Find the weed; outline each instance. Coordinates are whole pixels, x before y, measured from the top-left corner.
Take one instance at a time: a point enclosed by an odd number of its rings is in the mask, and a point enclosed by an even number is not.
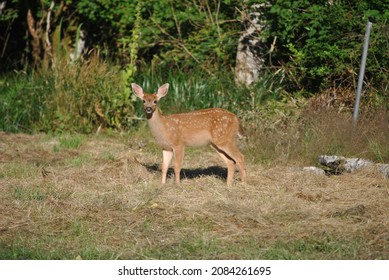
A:
[[[88,154],[80,154],[76,156],[65,160],[64,163],[64,164],[69,166],[71,167],[75,167],[79,168],[85,165],[92,163],[93,161],[90,155]]]
[[[265,259],[310,259],[314,258],[323,259],[333,259],[335,252],[338,259],[353,259],[358,258],[358,253],[364,250],[362,243],[358,239],[352,240],[339,240],[333,237],[327,236],[323,238],[312,238],[300,240],[295,240],[291,242],[278,241],[271,245],[265,254]]]
[[[103,152],[103,158],[110,161],[115,161],[116,159],[115,155],[111,153],[112,152],[106,150],[106,151]]]
[[[59,137],[59,146],[60,148],[71,149],[78,149],[81,145],[83,141],[84,137],[80,134],[75,134],[73,135],[64,135]]]
[[[371,153],[372,157],[371,158],[376,161],[381,163],[385,163],[389,161],[389,142],[375,139],[373,140],[368,137],[368,148]]]
[[[32,165],[24,162],[8,162],[4,164],[3,163],[0,167],[1,175],[2,178],[35,178],[38,174],[39,176],[39,169],[35,166],[30,166]]]
[[[47,196],[45,192],[41,189],[37,187],[28,188],[20,187],[22,186],[17,186],[12,189],[12,198],[22,201],[28,201],[33,200],[40,201],[44,200]]]
[[[81,221],[76,220],[72,220],[71,222],[71,226],[72,234],[73,235],[77,237],[83,236],[84,237],[86,236],[87,232],[87,230],[85,224]]]

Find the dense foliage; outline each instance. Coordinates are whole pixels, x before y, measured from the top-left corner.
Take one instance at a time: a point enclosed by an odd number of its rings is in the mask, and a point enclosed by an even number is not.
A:
[[[258,55],[264,56],[268,67],[277,71],[280,66],[286,73],[285,85],[292,91],[302,89],[314,92],[329,86],[354,86],[360,61],[362,41],[366,23],[369,19],[374,23],[369,54],[368,73],[368,82],[379,90],[384,89],[388,81],[389,55],[387,51],[389,39],[389,2],[384,0],[341,0],[323,1],[301,0],[246,1],[238,0],[186,0],[182,1],[172,0],[131,1],[119,0],[75,1],[71,0],[61,1],[42,0],[24,1],[6,1],[7,5],[0,16],[1,40],[3,46],[1,60],[2,72],[29,67],[33,54],[31,31],[27,37],[26,32],[29,27],[27,18],[28,10],[32,13],[36,30],[42,38],[41,48],[44,48],[46,31],[54,53],[58,39],[62,48],[72,50],[77,28],[81,25],[86,32],[86,41],[88,49],[98,49],[101,56],[124,66],[134,62],[131,58],[131,50],[136,52],[138,65],[158,70],[175,68],[180,71],[199,67],[211,74],[222,67],[227,69],[234,66],[241,25],[240,21],[244,13],[250,12],[250,6],[260,2],[269,2],[266,9],[261,10],[268,25],[266,31],[258,35],[265,39],[268,48],[267,52]],[[47,16],[51,1],[55,3],[49,24]],[[50,59],[54,54],[47,55],[42,51],[40,55],[41,60]],[[136,35],[133,30],[137,20],[140,27]],[[138,43],[134,49],[134,35],[138,36]],[[135,16],[139,9],[140,17]]]
[[[338,87],[347,87],[355,85],[361,57],[363,37],[367,20],[373,21],[373,29],[370,40],[370,46],[367,67],[367,83],[379,90],[385,90],[388,83],[389,55],[387,51],[389,39],[389,2],[384,0],[365,1],[361,0],[310,1],[306,0],[289,1],[279,0],[274,3],[270,11],[270,17],[271,27],[269,32],[270,37],[277,37],[277,49],[272,59],[276,64],[285,66],[293,89],[307,89],[312,92],[334,85]]]
[[[241,8],[241,2],[234,0],[212,1],[198,1],[194,0],[176,1],[166,0],[134,1],[118,0],[108,1],[104,0],[90,1],[86,0],[76,1],[69,0],[65,1],[55,1],[56,5],[53,10],[60,14],[63,23],[61,27],[63,47],[72,47],[69,43],[70,39],[74,41],[74,33],[80,23],[87,32],[87,45],[89,49],[99,49],[102,56],[118,63],[123,64],[130,62],[129,45],[132,41],[133,34],[132,30],[137,20],[136,13],[139,6],[141,10],[141,20],[139,52],[140,62],[144,62],[153,66],[164,65],[170,66],[175,65],[181,69],[195,66],[210,67],[230,65],[234,58],[240,24],[238,20],[240,16],[237,8]],[[32,0],[25,4],[18,2],[25,2],[13,0],[9,5],[8,11],[12,11],[13,18],[1,16],[2,27],[6,32],[8,26],[26,31],[26,16],[28,9],[32,9],[36,22],[40,22],[44,30],[47,21],[45,17],[52,1],[46,0],[42,1]],[[22,57],[22,53],[31,53],[32,49],[28,46],[29,34],[28,38],[13,37],[13,33],[9,32],[10,40],[5,47],[10,51],[18,43],[23,42],[27,49],[18,47],[18,53],[10,57],[6,55],[2,57],[3,61],[10,62],[11,67],[17,66],[18,58]],[[57,18],[52,24],[49,36],[55,36],[55,31],[60,22]]]
[[[354,91],[357,81],[365,27],[368,20],[373,22],[364,88],[369,96],[378,96],[377,102],[388,103],[389,97],[387,86],[389,82],[389,2],[384,0],[274,0],[270,1],[258,0],[95,0],[38,0],[7,0],[0,13],[0,84],[2,90],[0,98],[1,129],[11,126],[13,131],[24,127],[31,129],[30,122],[40,122],[39,129],[49,130],[72,126],[78,127],[87,122],[86,131],[101,125],[116,128],[126,126],[136,111],[128,84],[135,79],[151,90],[159,83],[168,81],[173,84],[170,103],[176,104],[175,111],[215,105],[226,106],[235,111],[240,107],[252,108],[265,98],[279,98],[285,91],[292,95],[321,93],[329,88],[344,89]],[[259,3],[267,3],[260,11],[260,17],[266,24],[264,31],[255,33],[265,45],[257,55],[263,57],[265,65],[263,77],[253,89],[241,89],[233,84],[233,74],[243,17],[255,11],[254,6]],[[75,48],[81,39],[85,39],[85,48],[82,57],[77,60]],[[42,116],[51,120],[51,124],[42,125]],[[76,100],[86,102],[81,106]],[[184,99],[182,91],[187,93]],[[31,104],[24,103],[31,99]]]

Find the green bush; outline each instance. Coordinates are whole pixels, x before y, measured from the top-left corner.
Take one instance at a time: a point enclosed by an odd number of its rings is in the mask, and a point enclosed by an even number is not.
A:
[[[116,59],[119,64],[126,65],[131,59],[127,46],[128,42],[131,41],[132,31],[137,19],[137,8],[141,2],[141,17],[139,49],[139,56],[141,60],[153,66],[174,67],[178,69],[189,69],[193,67],[199,67],[207,71],[221,65],[230,65],[235,59],[237,42],[240,25],[236,18],[241,16],[235,7],[241,8],[241,2],[236,0],[208,1],[196,1],[190,0],[182,1],[160,0],[142,1],[144,0],[128,1],[119,0],[109,1],[79,1],[71,5],[83,20],[90,23],[89,30],[94,45],[101,47],[112,59]]]
[[[387,24],[389,19],[389,2],[380,0],[366,1],[361,0],[345,1],[339,1],[275,0],[268,16],[269,25],[268,34],[270,43],[276,38],[276,47],[272,55],[272,61],[285,68],[287,74],[286,85],[290,91],[305,90],[314,93],[329,87],[355,87],[360,65],[365,27],[368,20],[374,21],[371,35],[366,72],[366,78],[371,90],[387,95],[386,85],[388,85],[389,53],[383,50],[388,49],[389,35],[389,29]]]
[[[49,122],[43,124],[43,129],[48,130],[71,130],[85,132],[90,132],[100,126],[117,128],[120,129],[126,127],[128,123],[127,117],[132,113],[133,109],[129,100],[128,91],[124,90],[124,86],[120,69],[101,61],[97,56],[93,56],[87,61],[74,64],[64,62],[53,72],[42,73],[42,77],[48,81],[51,92],[51,96],[46,102],[46,110],[42,120]]]
[[[0,85],[1,94],[0,99],[0,130],[15,132],[21,131],[25,132],[44,131],[64,132],[65,131],[90,133],[100,126],[118,129],[124,129],[130,125],[134,110],[129,98],[130,91],[125,90],[122,75],[122,71],[118,68],[101,61],[97,56],[93,56],[87,61],[82,61],[72,64],[64,60],[52,70],[36,72],[30,74],[20,73],[4,77]]]

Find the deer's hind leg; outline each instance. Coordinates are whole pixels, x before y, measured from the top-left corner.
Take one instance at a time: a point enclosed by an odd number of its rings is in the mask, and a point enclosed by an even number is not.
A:
[[[215,147],[215,149],[220,156],[225,162],[227,166],[227,185],[229,186],[232,184],[234,176],[235,170],[235,162],[230,158],[222,151]]]
[[[228,172],[227,177],[227,185],[231,185],[233,180],[235,169],[235,164],[237,164],[239,169],[242,182],[246,182],[247,180],[247,176],[245,163],[243,154],[242,154],[236,146],[235,142],[232,142],[227,144],[221,145],[217,145],[215,144],[213,145],[217,151],[219,155],[223,158],[227,165]]]

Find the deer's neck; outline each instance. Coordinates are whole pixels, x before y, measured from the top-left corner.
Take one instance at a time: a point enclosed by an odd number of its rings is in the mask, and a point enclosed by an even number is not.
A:
[[[149,116],[147,116],[148,120],[148,124],[150,128],[151,132],[158,143],[164,147],[167,145],[167,141],[165,131],[165,119],[164,117],[160,112],[158,108]]]

